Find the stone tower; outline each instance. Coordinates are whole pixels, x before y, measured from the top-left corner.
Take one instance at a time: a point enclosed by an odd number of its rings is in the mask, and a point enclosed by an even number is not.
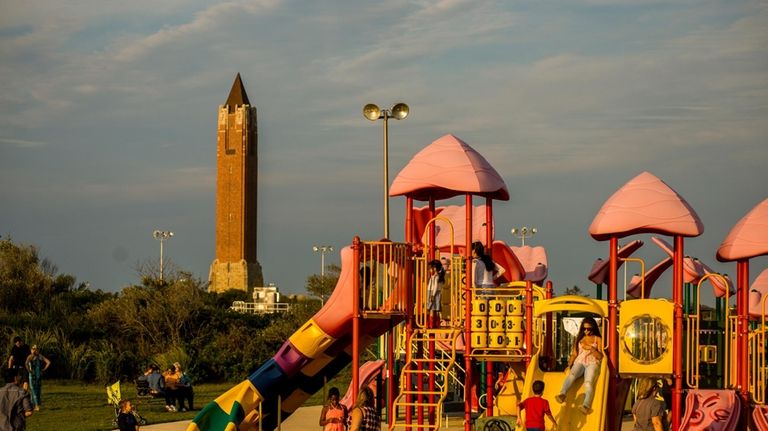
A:
[[[210,282],[209,291],[218,292],[235,289],[251,292],[254,287],[263,286],[263,277],[261,267],[257,260],[257,145],[258,141],[256,108],[251,106],[238,72],[225,104],[218,107],[217,146],[216,223],[216,254],[210,270],[209,278]]]

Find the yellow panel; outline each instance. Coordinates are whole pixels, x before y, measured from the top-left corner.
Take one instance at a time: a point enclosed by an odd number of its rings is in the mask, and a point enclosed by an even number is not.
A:
[[[508,341],[507,347],[516,349],[523,348],[524,344],[525,336],[525,331],[510,331],[506,333]]]
[[[584,297],[572,295],[566,295],[547,300],[534,301],[534,316],[540,316],[545,313],[552,312],[568,311],[573,312],[585,312],[595,314],[605,318],[608,314],[608,301],[592,299]]]
[[[471,307],[471,314],[476,315],[487,315],[488,313],[489,301],[486,299],[481,299],[476,297],[472,299]]]
[[[292,345],[303,355],[310,358],[316,358],[331,344],[336,340],[331,337],[322,330],[313,319],[310,319],[288,339]]]
[[[492,332],[503,332],[505,329],[505,316],[492,316],[488,318],[488,330]]]
[[[507,337],[505,332],[488,332],[488,347],[492,349],[497,348],[505,348],[507,345]]]
[[[485,315],[480,316],[472,315],[472,331],[483,331],[483,332],[488,330],[488,317]]]
[[[513,362],[508,364],[510,367],[507,373],[506,379],[500,391],[494,399],[495,408],[494,413],[498,415],[513,415],[517,414],[517,405],[523,400],[521,397],[524,384],[525,372],[525,366],[523,362]]]
[[[506,300],[501,300],[495,299],[489,301],[489,316],[504,316],[506,309]]]
[[[666,299],[637,299],[621,302],[619,312],[619,373],[626,375],[671,374],[673,363],[673,328],[674,304]]]
[[[514,299],[506,300],[506,312],[507,316],[522,316],[524,313],[524,305],[523,301]]]
[[[239,402],[244,411],[248,412],[254,409],[264,399],[261,395],[249,380],[245,380],[229,390],[215,399],[215,401],[224,412],[228,413],[232,412],[232,408],[235,401]]]
[[[486,348],[488,344],[488,332],[473,332],[471,336],[471,344],[470,342],[472,348]]]

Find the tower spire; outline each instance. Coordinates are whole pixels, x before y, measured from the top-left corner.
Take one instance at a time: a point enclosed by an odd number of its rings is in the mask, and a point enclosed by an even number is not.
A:
[[[226,102],[225,103],[228,107],[230,113],[234,111],[235,106],[250,105],[248,97],[244,89],[240,74],[238,72],[233,84]]]

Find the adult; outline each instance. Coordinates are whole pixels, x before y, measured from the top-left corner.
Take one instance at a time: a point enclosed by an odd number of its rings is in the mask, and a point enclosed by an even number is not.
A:
[[[31,353],[31,349],[19,335],[13,338],[13,345],[11,349],[11,352],[8,358],[8,368],[18,370],[22,378],[22,388],[26,390],[28,389],[28,374],[26,370],[25,363],[26,359]]]
[[[668,431],[664,402],[655,398],[658,391],[657,380],[654,378],[642,378],[638,380],[637,391],[637,400],[632,408],[634,423],[633,431]]]
[[[194,391],[192,385],[192,381],[188,374],[184,372],[179,362],[175,362],[174,365],[178,379],[176,396],[177,398],[180,411],[194,410]],[[187,406],[185,408],[185,400]]]
[[[145,375],[149,388],[149,392],[152,396],[156,397],[165,396],[165,388],[164,379],[157,365],[151,364]]]
[[[594,318],[588,316],[582,320],[574,347],[570,356],[568,365],[570,369],[569,374],[563,383],[559,393],[555,398],[559,403],[564,403],[567,392],[578,377],[584,376],[585,398],[579,410],[586,415],[590,412],[592,402],[594,393],[594,385],[600,369],[600,364],[603,357],[602,342],[599,329]]]
[[[505,269],[493,261],[491,257],[485,253],[484,247],[481,242],[474,242],[472,248],[473,257],[472,266],[474,287],[480,289],[479,293],[489,295],[493,294],[493,288],[497,287],[494,281],[505,273]]]
[[[372,390],[366,386],[359,393],[353,409],[351,412],[351,422],[349,431],[381,431],[381,422],[374,406],[375,399]]]
[[[0,430],[20,431],[24,431],[26,427],[26,418],[33,414],[33,407],[28,392],[22,388],[22,382],[21,369],[13,368],[4,370],[6,385],[0,389]]]
[[[35,411],[39,411],[42,400],[41,396],[42,380],[43,373],[49,368],[51,361],[43,355],[41,354],[37,345],[33,345],[31,348],[31,354],[26,358],[25,367],[28,373],[33,405]]]
[[[320,416],[319,425],[323,427],[323,431],[344,431],[347,420],[347,411],[346,406],[340,404],[340,393],[338,387],[332,387],[328,392],[328,397],[327,402],[323,408]]]
[[[443,289],[445,284],[445,272],[441,263],[439,260],[433,260],[428,263],[428,271],[429,277],[427,285],[427,310],[430,320],[439,325],[442,302],[441,298]]]

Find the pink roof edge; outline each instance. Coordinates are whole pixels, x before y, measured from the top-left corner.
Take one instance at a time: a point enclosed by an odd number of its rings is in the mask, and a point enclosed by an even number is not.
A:
[[[719,247],[716,256],[717,260],[724,262],[746,259],[768,254],[768,198],[758,204],[751,210],[738,222],[734,226]]]
[[[467,193],[505,201],[509,199],[509,192],[502,178],[486,159],[465,142],[450,133],[436,140],[416,154],[394,179],[389,192],[390,196],[408,196],[414,199],[424,201],[431,197],[437,200],[449,198]]]
[[[613,236],[620,238],[639,233],[655,233],[693,237],[703,234],[703,224],[694,210],[679,194],[654,175],[646,171],[636,176],[619,189],[605,202],[596,215],[589,228],[590,235],[597,240],[606,240]]]

